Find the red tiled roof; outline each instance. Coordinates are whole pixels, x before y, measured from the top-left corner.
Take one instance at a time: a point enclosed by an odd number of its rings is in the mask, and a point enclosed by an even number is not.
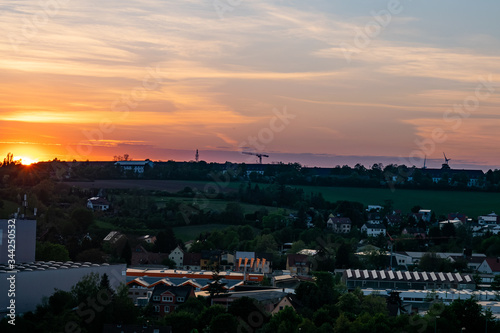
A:
[[[330,217],[329,222],[331,221],[332,222],[335,224],[350,224],[352,223],[350,219],[351,218],[345,217]]]
[[[163,253],[159,253],[149,252],[144,249],[144,247],[140,246],[135,248],[132,252],[131,264],[134,265],[157,264],[161,264],[162,261],[168,258],[169,254]]]
[[[307,255],[299,254],[288,254],[287,257],[288,263],[290,267],[294,267],[297,266],[297,263],[304,264],[308,264],[309,262],[309,258]]]
[[[110,204],[109,201],[104,198],[98,197],[95,197],[88,199],[93,205],[108,205]]]
[[[201,253],[185,253],[183,262],[184,266],[198,266],[200,265],[201,257]]]
[[[487,258],[485,259],[490,268],[491,268],[492,272],[500,272],[500,259],[498,258]]]

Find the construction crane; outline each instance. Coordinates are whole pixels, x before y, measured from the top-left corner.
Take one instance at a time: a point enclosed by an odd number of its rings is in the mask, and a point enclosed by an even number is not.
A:
[[[269,155],[265,154],[249,152],[242,152],[242,154],[244,154],[256,156],[259,158],[259,164],[262,164],[262,157],[269,157]]]

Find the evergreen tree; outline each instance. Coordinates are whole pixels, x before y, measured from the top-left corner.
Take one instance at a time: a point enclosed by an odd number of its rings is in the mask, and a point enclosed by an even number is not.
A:
[[[131,265],[132,252],[131,249],[128,239],[124,246],[120,258],[124,259],[127,264],[127,265]]]
[[[158,252],[165,253],[170,253],[178,244],[177,240],[173,231],[171,227],[167,227],[164,231],[161,231],[157,234],[157,238],[155,243],[156,249]]]
[[[104,273],[101,278],[99,288],[101,290],[106,290],[111,294],[115,293],[114,292],[110,285],[109,277],[108,276],[106,273]]]
[[[215,264],[212,276],[212,282],[209,283],[209,286],[207,290],[208,290],[211,298],[215,296],[217,296],[223,293],[227,293],[227,289],[223,287],[227,284],[221,282],[222,278],[219,273],[220,273],[219,266]]]

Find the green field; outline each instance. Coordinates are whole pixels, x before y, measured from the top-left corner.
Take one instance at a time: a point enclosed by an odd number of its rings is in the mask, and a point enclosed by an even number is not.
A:
[[[155,197],[156,202],[158,207],[161,208],[165,207],[165,203],[172,200],[186,204],[186,205],[197,204],[200,209],[207,210],[215,210],[221,212],[225,210],[228,203],[235,201],[217,199],[195,198],[179,198],[171,197],[161,198]],[[263,206],[238,202],[242,208],[245,213],[253,213],[263,208],[267,209],[270,212],[274,212],[280,209],[276,207],[270,206]],[[289,209],[286,211],[294,211]]]
[[[448,191],[415,190],[397,189],[393,190],[389,189],[332,187],[296,186],[305,190],[305,194],[308,195],[312,192],[316,193],[321,192],[326,200],[333,202],[341,200],[354,201],[360,202],[366,205],[383,205],[385,199],[393,200],[395,209],[399,209],[403,212],[410,212],[411,208],[417,205],[421,206],[425,209],[430,209],[434,211],[437,216],[454,212],[460,212],[465,214],[470,217],[477,218],[477,216],[490,213],[493,211],[500,213],[500,193],[472,192]]]
[[[109,231],[117,230],[120,228],[111,223],[100,220],[94,220],[94,224],[100,229],[106,230]]]
[[[403,212],[409,212],[411,208],[417,205],[433,210],[438,216],[452,212],[460,212],[475,218],[479,215],[491,213],[493,211],[500,213],[500,193],[447,191],[419,190],[406,190],[400,189],[392,190],[388,188],[363,188],[341,187],[297,186],[296,187],[304,189],[306,195],[321,192],[326,200],[333,202],[341,200],[356,201],[368,205],[383,205],[385,200],[389,199],[394,201],[394,208],[399,209]],[[148,190],[164,190],[174,193],[188,186],[203,191],[206,184],[214,185],[217,190],[221,192],[237,191],[242,182],[223,183],[196,181],[166,181],[144,180],[111,180],[75,184],[86,187],[99,188],[140,188]],[[200,200],[199,204],[204,207],[223,211],[228,201],[224,200]],[[184,201],[191,204],[194,199],[174,198],[156,198],[157,202],[162,206],[162,202],[171,199]],[[261,206],[250,205],[241,203],[246,213],[257,211]],[[259,184],[261,189],[265,189],[266,184]],[[274,207],[265,207],[272,212]]]
[[[181,239],[184,242],[196,239],[200,233],[205,232],[225,229],[230,227],[233,225],[217,224],[212,224],[210,225],[200,225],[186,226],[176,227],[172,228],[177,238]]]

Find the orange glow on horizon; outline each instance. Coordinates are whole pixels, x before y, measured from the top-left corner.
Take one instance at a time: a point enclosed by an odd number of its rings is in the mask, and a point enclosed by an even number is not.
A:
[[[38,162],[38,160],[33,159],[29,157],[21,156],[15,156],[14,159],[14,161],[20,161],[21,164],[26,166],[34,164]]]

